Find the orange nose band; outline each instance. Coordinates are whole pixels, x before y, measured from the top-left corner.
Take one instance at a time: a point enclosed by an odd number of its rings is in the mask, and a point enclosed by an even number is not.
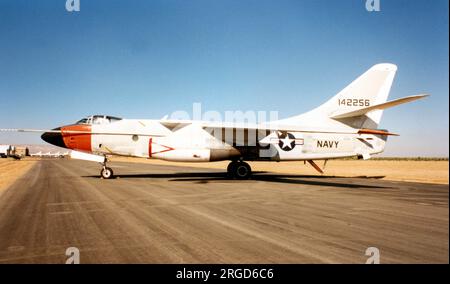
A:
[[[75,150],[88,151],[88,152],[92,151],[91,142],[91,125],[71,125],[67,126],[61,127],[61,131],[64,143],[67,148]],[[74,133],[71,131],[79,131],[84,133]]]

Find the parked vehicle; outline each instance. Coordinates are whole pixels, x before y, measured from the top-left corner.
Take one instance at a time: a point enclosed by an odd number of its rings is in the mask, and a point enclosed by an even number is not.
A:
[[[0,145],[0,158],[6,158],[10,156],[12,151],[12,146],[10,145]]]

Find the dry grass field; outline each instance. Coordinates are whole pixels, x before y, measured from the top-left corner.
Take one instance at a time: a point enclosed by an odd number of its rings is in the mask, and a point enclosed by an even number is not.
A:
[[[325,170],[325,175],[329,176],[352,177],[370,177],[388,180],[443,184],[449,184],[449,161],[405,160],[400,159],[398,160],[329,160],[326,165]],[[321,175],[309,165],[302,162],[250,162],[253,171],[264,171],[283,174],[316,175]],[[178,165],[192,167],[220,169],[227,169],[228,161],[208,163],[180,163],[157,160],[153,160],[121,157],[113,157],[112,161],[134,162],[167,165]],[[318,160],[317,164],[323,168],[323,162]]]
[[[36,162],[35,160],[28,160],[26,159],[22,160],[0,159],[0,194],[10,185],[19,178],[31,168]]]

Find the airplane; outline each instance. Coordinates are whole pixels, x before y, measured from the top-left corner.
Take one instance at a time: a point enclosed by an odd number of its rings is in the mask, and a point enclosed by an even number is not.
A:
[[[58,151],[59,152],[52,153],[51,152],[50,157],[55,158],[61,157],[60,156],[60,152]]]
[[[71,149],[71,158],[101,163],[100,178],[109,179],[113,177],[113,170],[107,166],[108,158],[113,155],[182,162],[208,162],[230,160],[227,170],[229,177],[239,179],[249,179],[252,173],[249,161],[304,161],[312,165],[318,172],[323,173],[323,169],[316,164],[315,160],[327,160],[336,158],[357,157],[365,160],[376,154],[383,152],[388,136],[399,135],[378,127],[384,109],[417,100],[429,96],[425,94],[415,95],[389,101],[387,100],[397,69],[396,64],[382,63],[373,66],[337,94],[323,104],[308,112],[284,119],[260,123],[243,123],[217,122],[194,120],[174,120],[126,119],[105,115],[94,115],[86,117],[73,124],[63,126],[50,130],[16,129],[3,129],[3,131],[34,132],[43,132],[41,138],[52,145]]]
[[[51,152],[47,152],[47,153],[42,154],[42,157],[47,157],[47,158],[52,156],[52,153]]]
[[[50,157],[55,158],[64,158],[64,157],[69,155],[69,153],[68,152],[64,152],[62,153],[59,151],[55,153],[51,153]]]
[[[40,152],[30,154],[30,156],[35,157],[41,157],[43,155],[42,152],[43,151],[38,151]]]
[[[69,152],[65,152],[61,153],[60,151],[53,153],[52,152],[42,153],[42,151],[39,152],[30,154],[30,156],[34,157],[38,157],[55,158],[61,158],[69,155]]]

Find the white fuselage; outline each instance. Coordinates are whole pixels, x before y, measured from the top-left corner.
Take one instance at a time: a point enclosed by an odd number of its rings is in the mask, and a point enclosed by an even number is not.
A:
[[[337,132],[319,132],[288,130],[272,130],[256,131],[257,127],[237,128],[233,131],[233,124],[225,127],[206,125],[200,121],[180,122],[177,127],[175,122],[171,122],[170,129],[165,121],[149,120],[124,119],[108,124],[93,124],[91,138],[91,152],[99,154],[131,156],[137,157],[190,162],[204,162],[233,159],[243,157],[247,160],[271,160],[282,161],[324,159],[378,154],[384,150],[386,136],[379,135]]]

